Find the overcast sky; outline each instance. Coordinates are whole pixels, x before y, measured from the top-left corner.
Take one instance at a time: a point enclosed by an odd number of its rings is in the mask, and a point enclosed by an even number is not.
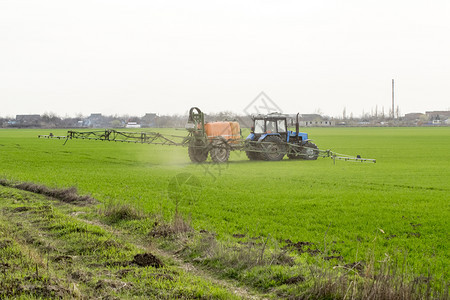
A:
[[[450,109],[450,0],[380,0],[248,1],[154,1],[146,0],[126,1],[0,0],[0,116],[35,113],[53,112],[61,116],[94,113],[143,115],[148,112],[184,114],[191,106],[198,106],[208,113],[228,110],[240,113],[263,90],[283,112],[312,113],[318,111],[331,116],[341,115],[344,108],[355,115],[384,107],[386,113],[391,105],[391,80],[395,78],[397,103],[402,113]]]

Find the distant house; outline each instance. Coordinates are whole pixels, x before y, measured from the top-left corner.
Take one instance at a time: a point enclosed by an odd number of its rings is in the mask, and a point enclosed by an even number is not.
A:
[[[417,122],[420,118],[424,116],[424,114],[422,113],[407,113],[409,114],[405,114],[404,119],[406,121],[413,121]]]
[[[128,122],[125,127],[126,128],[141,128],[141,125],[136,122]]]
[[[358,125],[370,125],[370,121],[366,119],[362,119],[362,120],[358,122]]]
[[[426,115],[428,116],[429,120],[433,122],[433,121],[437,120],[444,121],[450,118],[450,111],[426,111]]]
[[[32,114],[28,115],[16,115],[16,119],[14,125],[17,126],[23,127],[38,126],[41,120],[41,116],[37,114]]]
[[[101,113],[91,113],[91,115],[84,120],[83,125],[84,127],[88,127],[99,128],[104,127],[104,118]]]
[[[335,121],[324,117],[318,114],[303,114],[299,116],[299,125],[302,127],[322,127],[335,126]],[[296,115],[289,115],[289,122],[290,126],[294,126],[296,122]]]
[[[141,119],[141,123],[142,127],[154,127],[156,126],[156,122],[157,114],[155,113],[146,113]]]

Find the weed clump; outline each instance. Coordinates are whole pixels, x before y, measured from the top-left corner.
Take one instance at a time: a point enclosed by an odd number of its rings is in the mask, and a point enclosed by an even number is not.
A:
[[[365,266],[362,274],[356,270],[351,269],[346,272],[336,272],[315,268],[315,270],[311,269],[312,284],[305,295],[317,299],[410,299],[448,299],[448,287],[438,290],[432,290],[431,283],[431,277],[419,277],[425,280],[409,280],[408,276],[397,274],[390,267],[388,263],[384,263],[380,271],[374,272],[374,265],[369,265]]]
[[[136,220],[141,219],[145,217],[144,213],[140,211],[134,206],[128,203],[123,203],[116,201],[109,201],[105,203],[104,208],[100,210],[100,214],[101,214],[111,223],[116,223],[125,220]]]
[[[161,222],[155,221],[154,226],[149,235],[154,238],[163,237],[163,238],[176,235],[194,232],[189,219],[185,219],[181,214],[177,212],[174,216],[173,220],[169,223],[165,222]]]
[[[83,196],[79,195],[76,187],[62,188],[48,188],[47,186],[28,182],[15,183],[15,182],[4,179],[0,179],[0,185],[14,188],[34,193],[43,195],[54,198],[63,202],[72,204],[81,205],[86,205],[93,204],[97,202],[95,199],[88,195]]]

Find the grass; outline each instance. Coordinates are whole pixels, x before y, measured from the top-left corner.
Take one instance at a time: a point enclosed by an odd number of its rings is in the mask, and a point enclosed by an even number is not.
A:
[[[139,208],[143,213],[159,213],[167,218],[172,215],[176,203],[181,214],[190,215],[194,229],[217,233],[219,241],[246,242],[252,238],[262,240],[269,235],[273,238],[272,246],[281,248],[290,243],[285,241],[310,243],[309,250],[300,255],[302,260],[320,264],[323,257],[343,257],[324,261],[329,268],[356,263],[374,261],[373,267],[381,271],[383,261],[398,262],[413,279],[431,276],[438,289],[448,282],[449,248],[448,238],[450,159],[450,128],[312,128],[307,131],[321,149],[329,148],[339,153],[352,154],[377,159],[377,164],[366,164],[337,161],[335,165],[328,159],[309,161],[251,162],[241,153],[232,153],[229,164],[224,166],[212,164],[194,165],[189,162],[185,148],[71,140],[64,147],[61,140],[40,140],[35,137],[44,132],[35,130],[0,130],[0,175],[10,179],[44,184],[53,188],[76,187],[82,195],[88,194],[104,203],[123,202]],[[174,176],[185,173],[193,175],[196,179],[196,185],[183,185],[175,200],[168,188]],[[233,233],[245,235],[243,240],[232,238]],[[54,130],[55,135],[65,133]],[[172,130],[161,130],[166,133]]]
[[[47,298],[142,298],[169,299],[178,298],[191,299],[195,298],[204,299],[232,299],[236,297],[224,289],[202,278],[184,271],[172,261],[158,258],[97,224],[87,222],[69,215],[68,210],[73,212],[74,208],[62,205],[38,195],[6,187],[0,186],[0,230],[2,234],[0,240],[0,298],[31,298],[36,299]],[[89,208],[75,209],[79,213],[89,211]]]

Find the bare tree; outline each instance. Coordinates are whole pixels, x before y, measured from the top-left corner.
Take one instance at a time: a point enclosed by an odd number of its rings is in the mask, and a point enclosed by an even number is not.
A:
[[[319,115],[323,115],[323,113],[321,109],[319,108],[317,108],[314,112],[314,113]]]

